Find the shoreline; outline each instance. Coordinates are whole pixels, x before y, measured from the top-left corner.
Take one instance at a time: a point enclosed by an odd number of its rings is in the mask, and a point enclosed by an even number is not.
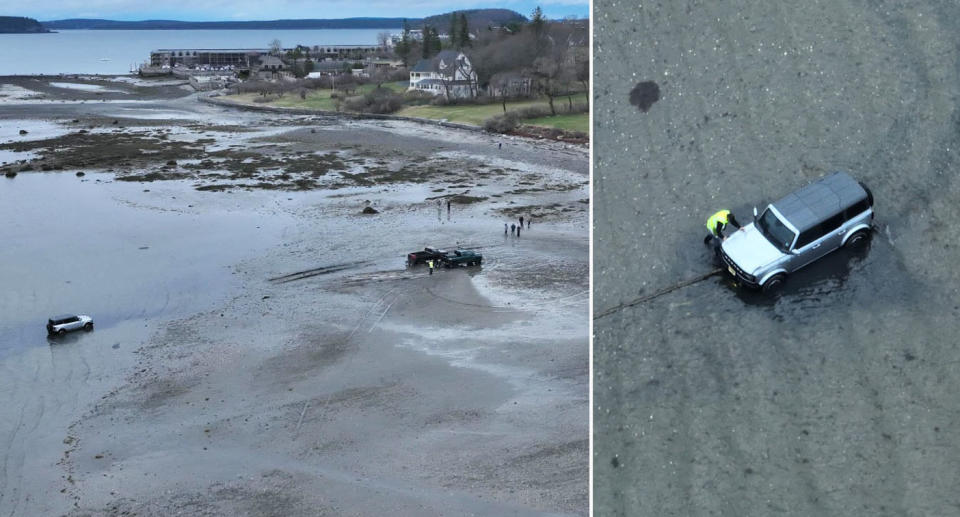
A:
[[[481,126],[436,119],[385,114],[363,113],[249,104],[226,99],[223,90],[202,92],[196,92],[191,89],[191,93],[185,96],[195,95],[197,101],[226,108],[244,110],[254,112],[279,113],[294,115],[330,117],[347,120],[395,120],[488,134],[494,136],[520,138],[535,141],[551,141],[589,149],[589,136],[577,131],[564,130],[535,126],[519,126],[527,130],[518,130],[508,133],[496,133],[487,131]],[[172,76],[152,77],[143,77],[136,73],[124,74],[19,74],[0,76],[0,83],[16,84],[28,81],[48,81],[52,79],[70,79],[80,81],[88,81],[93,84],[102,83],[115,83],[142,88],[151,88],[151,83],[160,86],[182,86],[189,85],[189,81],[176,78]],[[102,93],[73,90],[70,95],[77,101],[84,100],[123,100],[137,101],[141,99],[124,99]],[[43,88],[36,93],[49,93],[50,88]],[[130,92],[127,97],[137,95],[137,92]]]
[[[560,142],[566,144],[580,146],[589,149],[589,136],[584,137],[580,132],[531,126],[542,133],[555,133],[555,138],[536,136],[536,131],[531,130],[506,133],[491,132],[480,126],[469,124],[449,122],[444,119],[434,119],[386,114],[379,114],[348,112],[260,105],[238,102],[211,95],[210,93],[201,93],[198,97],[199,101],[226,107],[245,110],[292,114],[297,115],[311,115],[326,116],[358,120],[390,120],[403,121],[485,133],[491,135],[507,136],[535,140],[543,140]]]

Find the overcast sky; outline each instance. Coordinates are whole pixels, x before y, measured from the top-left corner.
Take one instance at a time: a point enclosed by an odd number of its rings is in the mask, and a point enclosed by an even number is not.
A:
[[[191,21],[295,19],[311,18],[315,19],[361,17],[403,17],[418,18],[459,9],[482,8],[502,8],[511,9],[528,16],[538,4],[549,18],[560,18],[570,14],[586,18],[589,13],[589,0],[500,0],[494,4],[473,0],[413,0],[406,2],[390,0],[151,0],[2,0],[0,15],[31,17],[42,21],[72,18],[95,18],[121,20],[165,19]]]

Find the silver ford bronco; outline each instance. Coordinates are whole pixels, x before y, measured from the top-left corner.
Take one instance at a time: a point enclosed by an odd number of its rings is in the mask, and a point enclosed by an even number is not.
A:
[[[845,172],[835,172],[771,204],[759,215],[754,207],[754,222],[746,225],[723,241],[720,250],[721,257],[728,272],[744,285],[769,291],[779,288],[789,274],[821,258],[842,246],[861,246],[869,238],[873,216],[873,195],[868,189]]]
[[[67,332],[82,329],[86,331],[93,331],[93,322],[91,317],[86,315],[64,314],[49,319],[46,327],[49,335],[53,336],[56,335],[63,336]]]

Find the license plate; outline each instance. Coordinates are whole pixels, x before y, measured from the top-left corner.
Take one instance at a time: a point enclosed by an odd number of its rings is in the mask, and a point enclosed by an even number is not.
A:
[[[727,268],[729,272],[732,276],[736,276],[736,273],[733,267],[729,266]]]

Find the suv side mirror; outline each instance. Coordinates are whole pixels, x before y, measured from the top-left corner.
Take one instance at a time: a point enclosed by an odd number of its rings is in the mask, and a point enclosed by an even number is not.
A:
[[[758,211],[756,207],[753,207],[753,214],[754,220],[756,220],[758,216]]]

